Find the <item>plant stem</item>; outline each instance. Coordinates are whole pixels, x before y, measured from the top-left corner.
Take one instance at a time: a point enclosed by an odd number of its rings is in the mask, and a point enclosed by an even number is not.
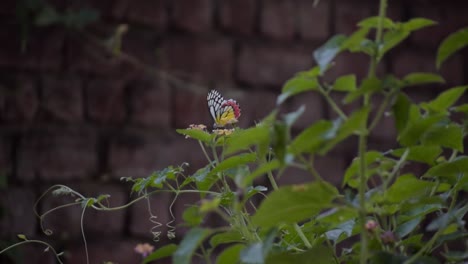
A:
[[[343,120],[347,120],[348,118],[344,112],[341,109],[330,96],[328,92],[327,93],[321,84],[319,84],[319,91],[325,98],[327,102],[332,108]]]
[[[62,264],[64,263],[60,260],[59,255],[56,251],[51,245],[46,242],[38,240],[28,240],[20,242],[19,242],[9,246],[10,247],[5,248],[0,251],[0,255],[11,249],[24,244],[33,243],[43,244],[44,245],[51,250],[55,256],[57,260],[60,264]],[[63,253],[59,254],[62,255],[62,254]]]

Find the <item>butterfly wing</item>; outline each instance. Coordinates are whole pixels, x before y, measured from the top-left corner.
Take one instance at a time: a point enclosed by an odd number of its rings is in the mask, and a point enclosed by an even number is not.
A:
[[[208,106],[209,111],[214,121],[216,126],[222,126],[221,121],[221,117],[223,113],[224,109],[223,105],[225,101],[224,99],[219,92],[215,90],[211,90],[208,94],[207,98]]]

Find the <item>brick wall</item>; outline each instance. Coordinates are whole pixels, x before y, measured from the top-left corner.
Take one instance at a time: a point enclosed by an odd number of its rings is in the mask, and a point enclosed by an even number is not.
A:
[[[214,87],[240,102],[242,108],[241,127],[249,127],[271,110],[283,83],[296,72],[313,66],[312,51],[334,34],[353,32],[358,21],[377,12],[377,0],[321,0],[317,7],[313,7],[312,0],[153,0],[83,1],[78,3],[100,10],[101,19],[86,30],[86,36],[57,26],[32,29],[28,35],[28,48],[21,53],[21,40],[15,15],[15,0],[2,0],[0,4],[0,124],[0,168],[8,180],[8,188],[0,193],[4,213],[0,220],[0,235],[7,240],[22,232],[29,237],[44,238],[31,208],[42,191],[56,183],[68,184],[89,195],[111,194],[111,205],[120,205],[130,200],[128,186],[119,182],[119,178],[125,176],[146,176],[153,171],[172,164],[190,163],[192,171],[204,165],[204,159],[195,143],[185,139],[174,132],[175,128],[183,128],[192,123],[211,123],[206,106],[206,92]],[[422,30],[391,52],[379,69],[379,74],[390,70],[400,77],[411,71],[434,71],[435,49],[442,39],[454,30],[468,25],[468,4],[464,1],[446,1],[424,0],[404,1],[390,0],[389,17],[404,21],[415,16],[427,17],[439,22],[438,26]],[[138,263],[138,257],[131,251],[136,242],[150,241],[148,213],[142,202],[125,211],[106,213],[89,212],[84,221],[91,246],[92,263],[110,260],[122,263]],[[84,254],[79,231],[80,207],[62,210],[49,216],[45,224],[55,232],[51,238],[58,247],[67,249],[70,263],[83,263]],[[108,37],[118,23],[128,23],[130,29],[123,42],[123,50],[151,67],[181,78],[176,82],[146,72],[137,64],[109,57],[89,36]],[[318,170],[333,182],[338,183],[355,150],[355,141],[348,140],[329,156],[318,161]],[[309,94],[288,101],[285,108],[292,111],[305,103],[307,111],[294,127],[300,129],[321,118],[333,117],[331,111],[317,94]],[[356,73],[360,78],[367,73],[367,58],[354,54],[344,54],[336,59],[336,65],[327,77],[330,81],[341,74]],[[468,53],[464,52],[448,61],[440,71],[451,86],[468,82],[466,72]],[[370,144],[377,149],[391,147],[388,142],[394,135],[392,120],[383,120]],[[170,194],[153,197],[153,212],[165,223],[169,218],[167,207],[171,200]],[[19,250],[43,263],[53,263],[51,257],[42,255],[39,247],[29,247]],[[310,176],[291,169],[290,174],[279,181],[284,184],[308,181]],[[409,91],[415,100],[430,99],[441,87]],[[192,197],[183,197],[174,206],[179,219],[184,206],[193,202]],[[39,205],[43,211],[64,201],[50,196]]]

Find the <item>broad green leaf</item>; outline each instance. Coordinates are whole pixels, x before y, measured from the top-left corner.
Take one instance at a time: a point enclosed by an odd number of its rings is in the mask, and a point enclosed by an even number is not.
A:
[[[176,129],[176,132],[180,134],[184,135],[187,137],[196,139],[201,141],[207,143],[211,142],[212,138],[212,135],[205,131],[200,130],[196,129]]]
[[[223,171],[243,165],[254,162],[257,158],[256,154],[254,153],[243,153],[245,154],[240,154],[226,159],[218,164],[209,174],[214,175],[219,172]]]
[[[348,137],[354,134],[358,134],[366,125],[368,117],[369,112],[369,108],[362,108],[357,110],[340,126],[338,126],[337,132],[330,135],[326,135],[330,140],[326,141],[324,146],[320,148],[319,154],[322,155],[326,154],[329,151],[337,144]],[[334,130],[329,130],[332,131]]]
[[[305,152],[312,153],[316,152],[325,141],[328,140],[327,134],[334,126],[332,122],[323,120],[320,120],[311,126],[302,131],[292,142],[289,147],[290,151],[294,154],[299,154]]]
[[[394,104],[392,107],[393,117],[394,115],[395,124],[397,131],[400,133],[404,130],[408,123],[409,115],[411,106],[411,102],[407,96],[406,94],[400,93],[398,95]]]
[[[455,184],[460,177],[464,178],[468,169],[468,156],[460,156],[453,160],[448,162],[442,163],[433,167],[427,171],[424,175],[426,177],[435,177],[448,180],[448,183]]]
[[[250,264],[261,264],[265,263],[264,258],[262,243],[258,242],[248,246],[241,251],[240,256],[241,263]]]
[[[343,238],[347,238],[351,236],[352,234],[353,229],[356,223],[355,219],[351,219],[341,224],[335,228],[330,230],[325,233],[327,239],[331,240],[335,244],[341,241],[340,240],[340,239],[344,233],[347,236]]]
[[[448,58],[461,49],[467,46],[468,46],[468,28],[464,28],[450,35],[445,39],[444,40],[439,47],[437,53],[436,65],[438,69],[439,69],[442,63]]]
[[[440,75],[431,73],[426,73],[418,72],[416,73],[411,73],[407,75],[403,78],[403,86],[407,86],[420,85],[432,83],[444,83],[445,81]]]
[[[243,240],[242,235],[238,232],[240,231],[233,230],[232,231],[222,232],[224,233],[219,233],[211,237],[210,242],[210,244],[213,248],[218,246],[219,245],[229,243],[238,242],[242,242]]]
[[[255,170],[250,174],[244,178],[242,182],[244,187],[250,185],[256,178],[269,172],[277,169],[281,166],[278,160],[274,160],[269,162],[268,162],[261,165]]]
[[[425,27],[432,26],[437,24],[438,23],[434,21],[429,19],[423,18],[414,18],[404,23],[402,23],[402,27],[406,30],[409,31],[413,31],[421,29]]]
[[[426,131],[422,137],[421,141],[423,145],[433,145],[446,147],[454,149],[460,151],[458,152],[463,152],[463,129],[461,126],[454,124],[436,124]]]
[[[424,218],[428,214],[440,210],[444,207],[444,202],[441,198],[439,201],[435,201],[432,199],[426,199],[424,197],[420,199],[419,198],[417,203],[406,203],[401,205],[400,213],[397,218],[397,224],[399,225],[409,221],[416,218]]]
[[[439,246],[448,241],[460,240],[465,241],[468,236],[468,232],[464,231],[459,231],[461,232],[452,233],[447,235],[443,235],[438,238],[437,239],[436,246],[435,244],[434,248],[440,247]],[[462,240],[463,239],[465,240]]]
[[[287,150],[287,145],[290,141],[291,138],[290,133],[290,128],[283,122],[277,121],[273,126],[271,137],[271,147],[273,151],[275,158],[280,162],[281,166],[283,166],[288,163],[289,163],[288,159]]]
[[[286,186],[272,192],[261,204],[256,213],[252,218],[253,223],[261,227],[266,228],[277,226],[282,223],[295,223],[304,220],[317,214],[322,210],[331,206],[332,200],[337,197],[338,193],[337,189],[333,186],[325,182],[312,182],[314,183],[300,185]]]
[[[333,251],[329,247],[321,246],[323,245],[318,245],[304,252],[300,253],[283,252],[279,253],[274,253],[268,256],[266,263],[269,264],[283,264],[287,263],[314,264],[334,264],[336,263],[333,256]]]
[[[329,65],[340,51],[341,51],[341,46],[344,42],[346,40],[346,36],[342,35],[336,35],[330,39],[322,46],[316,50],[314,51],[313,55],[315,60],[320,68],[320,73],[321,75],[328,69]]]
[[[423,218],[424,217],[417,217],[415,218],[410,220],[406,222],[402,223],[397,226],[395,230],[395,235],[396,233],[397,237],[402,238],[406,236],[414,230],[419,225]]]
[[[149,263],[149,262],[157,260],[171,256],[176,250],[177,249],[177,245],[173,244],[169,244],[159,248],[146,257],[143,261],[143,264]]]
[[[277,104],[279,105],[283,103],[284,101],[292,96],[296,95],[303,92],[316,90],[320,86],[316,77],[309,77],[299,73],[294,77],[286,82],[283,87],[282,89],[282,93],[277,99]]]
[[[240,253],[245,247],[245,245],[241,244],[236,244],[224,250],[217,258],[216,264],[237,264],[239,263]]]
[[[261,186],[251,187],[247,188],[246,190],[247,194],[245,199],[248,199],[258,193],[265,192],[269,189],[268,188],[260,185]]]
[[[386,53],[404,40],[410,35],[410,32],[402,28],[398,28],[400,29],[392,30],[388,31],[384,33],[383,40],[383,45],[380,52],[379,56],[379,60]]]
[[[359,52],[362,47],[362,43],[366,40],[365,38],[370,30],[370,28],[360,28],[360,29],[356,31],[352,34],[342,43],[341,48],[343,50],[348,50],[352,52],[357,52],[358,50]]]
[[[333,90],[338,91],[347,92],[351,92],[356,90],[356,76],[354,75],[345,75],[338,78],[333,85]]]
[[[179,246],[172,256],[172,260],[174,264],[190,264],[192,256],[194,252],[202,241],[210,234],[209,230],[197,227],[187,232],[181,242]]]
[[[393,28],[395,27],[395,23],[390,19],[388,18],[384,18],[382,19],[378,16],[373,16],[375,17],[370,17],[363,20],[358,23],[359,28],[360,27],[371,28],[376,28],[380,25],[378,24],[381,23],[382,28],[387,29]]]
[[[204,213],[203,214],[216,210],[219,206],[221,202],[221,197],[216,197],[212,199],[206,199],[202,200],[200,205],[199,208],[200,213]]]
[[[427,103],[421,103],[421,107],[427,110],[433,111],[436,112],[446,112],[449,108],[450,107],[457,102],[459,98],[463,95],[468,87],[468,86],[459,86],[450,89],[441,93],[433,100]]]
[[[260,124],[255,127],[243,130],[237,131],[230,136],[226,141],[226,147],[225,154],[231,154],[238,151],[247,149],[252,146],[259,145],[267,144],[269,142],[269,138],[270,132],[268,127],[264,125]]]
[[[296,110],[296,111],[288,113],[283,116],[284,123],[285,123],[287,127],[291,127],[299,118],[304,112],[305,110],[305,106],[303,105]]]
[[[435,124],[443,120],[446,117],[443,115],[434,115],[436,116],[431,116],[424,118],[419,118],[415,116],[410,118],[407,125],[404,130],[400,133],[398,141],[404,146],[416,145],[421,139],[424,133],[431,127]]]
[[[403,148],[397,149],[392,151],[392,155],[394,155],[398,157],[401,157],[406,150],[407,149],[409,149],[409,153],[407,157],[407,160],[415,161],[420,162],[426,163],[430,165],[434,165],[435,164],[435,160],[439,157],[442,152],[442,149],[438,146],[430,146],[425,145],[421,146],[412,146],[408,148]]]
[[[456,112],[461,112],[467,114],[468,112],[468,104],[464,104],[457,106],[450,109]]]
[[[203,220],[203,215],[201,214],[199,209],[198,206],[188,206],[184,211],[182,215],[182,220],[183,218],[184,222],[190,226],[196,227],[197,226],[201,224]]]
[[[396,203],[407,201],[428,195],[434,190],[442,190],[449,187],[445,185],[443,186],[441,185],[437,186],[437,184],[433,182],[422,180],[417,179],[414,175],[410,174],[405,174],[397,178],[397,179],[387,191],[386,196],[389,202]]]
[[[382,86],[382,81],[377,78],[368,78],[364,80],[363,80],[359,89],[349,93],[348,94],[343,100],[345,104],[351,103],[352,102],[357,99],[366,94],[371,94],[380,90],[381,90]]]

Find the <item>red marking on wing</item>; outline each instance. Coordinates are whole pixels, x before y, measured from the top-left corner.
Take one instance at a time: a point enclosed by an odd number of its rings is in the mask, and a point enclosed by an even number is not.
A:
[[[230,99],[226,101],[225,101],[222,106],[223,107],[227,106],[231,106],[233,108],[235,117],[237,120],[240,117],[241,113],[240,107],[238,103],[234,100]]]

